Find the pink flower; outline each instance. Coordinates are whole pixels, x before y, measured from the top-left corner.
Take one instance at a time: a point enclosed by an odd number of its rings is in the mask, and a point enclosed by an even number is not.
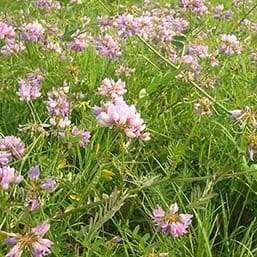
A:
[[[45,49],[46,49],[50,51],[56,52],[56,53],[60,54],[62,53],[62,49],[59,43],[55,42],[49,42],[45,45]]]
[[[15,169],[7,166],[0,168],[0,185],[4,190],[8,189],[10,184],[17,184],[21,182],[23,178],[16,173]]]
[[[3,23],[5,22],[0,22],[0,39],[10,38],[8,39],[15,37],[15,31],[13,27],[8,25],[9,24]]]
[[[27,79],[23,79],[19,80],[18,85],[19,85],[19,89],[17,93],[17,94],[20,98],[21,101],[27,101],[34,100],[40,97],[41,96],[40,87],[41,84],[44,79],[43,76],[40,75],[35,73],[30,73],[27,75]]]
[[[104,56],[108,59],[110,60],[114,60],[118,59],[121,55],[121,52],[119,44],[116,42],[114,40],[110,35],[106,35],[102,38],[100,38],[96,39],[95,44],[96,42],[96,48],[98,53]]]
[[[82,0],[70,0],[70,3],[73,4],[82,4]]]
[[[102,82],[102,83],[98,89],[98,93],[101,95],[105,95],[114,98],[118,96],[121,96],[126,93],[127,90],[125,88],[125,82],[124,82],[119,79],[116,83],[113,79],[107,78],[105,78]]]
[[[121,38],[125,39],[129,36],[133,35],[135,33],[136,29],[136,25],[134,16],[130,14],[120,14],[114,21],[113,26],[118,29],[118,34]]]
[[[169,212],[165,212],[160,206],[157,206],[157,208],[153,210],[153,217],[152,215],[153,222],[156,226],[157,225],[165,234],[172,235],[174,239],[187,233],[187,229],[190,224],[191,224],[193,215],[187,214],[177,214],[177,213],[179,209],[177,203],[175,203],[170,206]]]
[[[17,137],[13,136],[7,136],[1,139],[0,140],[0,148],[1,146],[3,147],[11,153],[15,158],[20,159],[25,153],[25,146],[21,139]],[[1,147],[0,149],[1,151]]]
[[[232,34],[223,34],[222,36],[221,34],[221,39],[222,43],[220,48],[220,52],[229,55],[240,54],[242,51],[242,47],[240,46],[240,42],[238,41],[236,36]]]
[[[96,106],[94,109],[94,113],[99,124],[105,127],[111,128],[115,126],[122,129],[129,138],[139,138],[144,141],[150,140],[150,133],[144,133],[145,125],[143,120],[140,115],[136,110],[135,105],[129,105],[120,97],[116,97],[113,101],[109,101],[101,107]]]
[[[202,45],[189,44],[188,49],[188,54],[191,55],[197,56],[202,59],[209,57],[208,50],[208,46]]]
[[[36,0],[36,3],[35,3],[38,8],[42,10],[57,10],[61,8],[60,3],[58,1],[52,0]]]
[[[113,19],[108,16],[98,16],[97,19],[97,21],[99,25],[100,29],[102,32],[106,32],[109,28],[113,26]]]
[[[40,41],[43,37],[44,31],[45,31],[42,25],[36,21],[32,22],[34,23],[23,24],[22,31],[22,36],[23,40],[27,41],[36,42]]]
[[[72,50],[77,52],[81,52],[85,50],[88,46],[91,39],[91,35],[87,33],[83,33],[79,34],[79,30],[74,36],[73,34],[73,41],[68,44],[68,47]]]
[[[79,143],[81,147],[85,147],[89,142],[91,135],[92,134],[88,131],[84,131],[86,130],[78,129],[75,125],[72,129],[72,132],[71,132],[74,137],[78,137],[79,139]]]
[[[225,11],[224,9],[224,5],[222,4],[218,5],[214,8],[214,18],[220,20],[227,20],[231,19],[233,14],[232,11],[229,10]]]
[[[11,55],[9,54],[17,53],[24,50],[25,48],[25,47],[21,41],[16,41],[16,40],[12,38],[13,39],[6,39],[5,43],[6,44],[2,46],[1,51],[0,49],[1,54],[6,55]]]
[[[20,257],[24,249],[28,246],[31,248],[33,256],[36,257],[42,257],[50,254],[51,252],[51,248],[53,244],[54,243],[49,240],[42,237],[47,233],[50,228],[50,223],[49,225],[48,221],[45,221],[38,225],[29,232],[24,235],[18,234],[14,234],[9,240],[11,243],[11,245],[14,245],[7,255],[4,257]],[[8,239],[7,242],[8,244]]]
[[[51,116],[50,120],[50,124],[58,128],[62,129],[67,127],[72,123],[69,119],[70,109],[70,103],[69,103],[67,94],[69,90],[69,87],[64,86],[59,88],[54,88],[50,91],[48,93],[48,98],[47,107],[49,112]]]

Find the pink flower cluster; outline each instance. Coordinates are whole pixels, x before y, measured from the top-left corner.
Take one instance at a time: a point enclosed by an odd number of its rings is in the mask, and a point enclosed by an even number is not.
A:
[[[24,50],[25,48],[25,47],[21,41],[18,41],[12,38],[13,39],[6,39],[4,47],[3,45],[0,51],[2,53],[0,54],[7,55],[14,53],[17,53]]]
[[[38,166],[34,166],[36,167],[32,167],[29,171],[28,177],[32,183],[31,188],[27,191],[26,192],[26,201],[25,206],[31,211],[38,209],[41,203],[39,195],[40,190],[46,191],[50,191],[54,190],[57,186],[57,182],[53,177],[49,176],[48,176],[43,179],[39,179],[40,175],[40,170]]]
[[[15,37],[15,33],[16,35],[14,28],[11,26],[3,22],[0,22],[0,39],[12,38]]]
[[[232,11],[228,10],[224,10],[224,5],[222,4],[218,5],[214,8],[214,18],[220,20],[229,20],[231,19],[233,14]]]
[[[109,97],[114,98],[120,96],[121,96],[126,93],[127,90],[125,88],[125,82],[124,82],[119,79],[116,83],[113,79],[107,78],[105,78],[102,82],[102,83],[98,89],[98,93],[101,95],[105,95]]]
[[[105,127],[111,128],[115,126],[122,129],[125,133],[127,137],[132,138],[139,138],[144,141],[150,140],[150,133],[146,132],[144,134],[145,125],[143,120],[140,115],[137,111],[135,105],[129,105],[124,101],[122,97],[117,97],[112,100],[107,102],[100,107],[98,106],[94,107],[94,113],[99,124]]]
[[[68,47],[72,50],[77,52],[81,52],[85,50],[89,45],[89,43],[91,39],[92,38],[90,34],[86,33],[81,33],[80,35],[79,31],[74,35],[73,36],[73,41],[69,43],[68,42]]]
[[[20,100],[25,101],[35,100],[36,99],[41,96],[40,87],[41,84],[44,79],[42,75],[34,73],[30,73],[27,75],[27,79],[22,79],[18,81],[19,88],[17,94],[20,98]]]
[[[5,40],[5,44],[1,47],[0,53],[4,55],[8,55],[12,53],[17,53],[25,49],[23,45],[22,42],[15,40],[15,34],[16,36],[15,30],[13,27],[3,22],[0,22],[0,39],[4,39]]]
[[[194,104],[194,113],[200,115],[202,115],[211,116],[213,112],[212,113],[211,107],[212,109],[212,103],[208,98],[204,97],[202,98],[201,98],[199,102]]]
[[[95,40],[97,52],[105,57],[110,60],[114,60],[118,59],[121,55],[121,50],[119,45],[110,35],[106,34],[103,38],[98,38]]]
[[[8,189],[10,184],[17,184],[21,182],[23,178],[22,177],[22,176],[17,175],[16,171],[15,169],[8,166],[2,166],[4,167],[0,167],[0,187],[5,190]]]
[[[48,98],[47,107],[50,114],[51,115],[50,124],[54,126],[58,129],[62,129],[69,126],[71,123],[70,119],[69,121],[70,108],[70,104],[68,100],[67,94],[69,90],[69,86],[65,86],[58,88],[54,88],[50,91],[48,93]]]
[[[49,225],[48,221],[44,221],[35,227],[31,229],[32,230],[23,235],[19,234],[11,234],[11,237],[7,238],[5,242],[7,245],[11,245],[12,247],[8,254],[4,256],[7,257],[20,257],[25,249],[26,247],[30,247],[32,252],[33,257],[41,257],[49,255],[51,252],[51,247],[53,244],[53,242],[47,239],[43,238],[50,228],[50,223]]]
[[[35,4],[39,9],[44,10],[57,10],[61,8],[60,3],[58,1],[52,0],[36,0],[35,3]]]
[[[37,21],[34,21],[34,22],[26,24],[23,24],[22,31],[22,39],[26,41],[37,42],[42,40],[45,30],[41,24]]]
[[[89,142],[91,135],[92,134],[88,131],[87,131],[77,128],[75,125],[72,129],[71,133],[73,137],[79,138],[79,143],[80,147],[86,147]]]
[[[6,136],[0,139],[0,164],[4,165],[8,164],[12,157],[16,157],[14,158],[19,159],[25,154],[25,146],[21,139],[17,137],[13,136]]]
[[[197,13],[202,16],[208,12],[208,8],[207,7],[204,3],[204,0],[180,0],[180,7],[183,8],[189,9],[191,11],[195,13]]]
[[[60,54],[62,53],[62,49],[59,43],[58,42],[50,41],[49,43],[48,41],[44,47],[46,47],[44,48],[50,51],[57,52],[55,53]]]
[[[220,52],[229,55],[240,54],[242,52],[242,48],[239,41],[238,41],[236,36],[232,34],[223,34],[222,36],[221,34],[221,39],[222,43],[220,48]]]
[[[20,176],[16,173],[15,169],[8,166],[9,162],[10,162],[12,157],[19,159],[25,154],[25,146],[21,139],[14,136],[7,136],[0,139],[0,187],[4,189],[4,190],[8,189],[10,184],[17,184],[21,182],[22,180],[22,176]]]
[[[168,212],[166,212],[159,206],[157,206],[157,208],[153,210],[153,216],[152,214],[153,223],[161,229],[165,234],[170,235],[174,238],[176,238],[183,235],[187,233],[187,229],[188,227],[192,222],[192,217],[194,217],[190,214],[179,214],[177,213],[179,209],[177,203],[173,203],[170,207]]]

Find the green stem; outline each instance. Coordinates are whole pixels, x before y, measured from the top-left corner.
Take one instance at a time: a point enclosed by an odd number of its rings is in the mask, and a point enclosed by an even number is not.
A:
[[[252,170],[247,170],[240,172],[229,174],[220,175],[218,174],[209,175],[201,177],[190,177],[186,178],[180,177],[174,177],[170,176],[162,179],[156,178],[153,182],[146,185],[140,186],[138,188],[132,189],[128,191],[128,197],[132,197],[136,194],[149,188],[152,188],[157,186],[162,185],[165,183],[191,183],[204,181],[209,180],[214,180],[221,181],[229,179],[243,175],[251,174],[252,173],[256,173],[257,171],[256,169],[250,169]],[[69,210],[61,214],[58,214],[53,217],[54,220],[62,219],[62,218],[72,214],[87,210],[88,209],[96,207],[106,202],[111,198],[105,198],[107,199],[102,199],[98,201],[87,204],[83,206],[72,209]]]
[[[202,87],[197,84],[193,81],[190,80],[189,83],[200,92],[208,98],[218,106],[225,112],[228,114],[230,114],[230,111],[224,106],[220,103],[218,102],[203,89],[202,88]]]
[[[137,35],[138,39],[144,43],[148,48],[158,56],[165,62],[175,69],[178,70],[178,67],[176,66],[166,58],[160,53],[151,45],[142,38],[141,36]]]
[[[211,96],[200,86],[196,83],[194,81],[190,80],[189,83],[198,91],[202,94],[206,96],[207,97],[224,111],[228,114],[230,114],[229,110],[224,106],[220,103],[218,102]],[[144,40],[141,36],[137,36],[139,39],[141,41],[153,52],[165,62],[172,67],[177,70],[180,68],[177,66],[176,66],[166,58],[157,50],[150,44]]]

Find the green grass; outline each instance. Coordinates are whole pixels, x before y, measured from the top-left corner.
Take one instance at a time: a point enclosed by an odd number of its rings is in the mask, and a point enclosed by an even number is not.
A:
[[[218,102],[214,106],[214,113],[211,117],[194,115],[193,104],[204,95],[192,85],[177,78],[182,68],[175,69],[163,61],[137,37],[133,37],[122,44],[123,57],[115,62],[108,62],[104,57],[98,56],[93,48],[80,53],[68,53],[68,60],[60,61],[59,55],[43,51],[41,46],[26,42],[26,50],[16,55],[0,57],[0,135],[19,135],[25,143],[27,150],[23,159],[12,164],[25,178],[20,186],[27,187],[27,171],[31,166],[40,165],[42,177],[50,175],[58,179],[59,187],[50,194],[42,194],[42,205],[38,211],[29,214],[23,206],[24,201],[16,185],[6,191],[0,190],[0,230],[20,233],[26,225],[34,226],[40,221],[48,219],[52,227],[46,237],[54,242],[52,257],[93,256],[113,257],[124,256],[155,256],[150,253],[166,253],[172,257],[245,257],[256,256],[257,211],[256,196],[256,164],[245,157],[248,132],[256,132],[250,125],[240,128],[219,105],[228,110],[249,106],[256,110],[256,66],[250,64],[249,56],[256,48],[256,35],[245,28],[236,26],[239,20],[246,16],[247,10],[234,7],[226,1],[222,2],[235,13],[229,22],[217,22],[210,14],[201,21],[193,15],[183,14],[191,22],[183,42],[203,43],[195,34],[213,28],[214,33],[207,33],[204,42],[212,52],[219,46],[220,34],[236,32],[244,49],[241,55],[231,57],[219,56],[220,66],[214,68],[203,61],[203,71],[196,83],[203,85],[211,78],[218,77],[216,89],[202,88]],[[115,78],[115,70],[121,63],[137,69],[130,78],[122,78],[126,83],[127,93],[125,97],[130,104],[135,103],[153,137],[149,142],[134,141],[125,149],[127,139],[120,130],[100,127],[92,113],[91,107],[100,103],[101,97],[94,94],[102,80],[107,77]],[[92,131],[92,138],[85,150],[78,147],[68,149],[66,144],[55,138],[47,137],[37,133],[32,136],[19,131],[19,125],[48,122],[49,118],[46,106],[47,92],[54,86],[61,86],[65,79],[70,85],[72,92],[83,92],[87,94],[85,102],[75,101],[71,116],[72,122],[81,128]],[[18,25],[38,19],[43,24],[58,24],[61,31],[74,29],[81,25],[80,18],[87,14],[93,22],[89,29],[95,37],[99,32],[95,24],[97,15],[115,15],[135,4],[141,8],[143,1],[85,1],[82,5],[65,7],[60,11],[46,14],[34,8],[30,1],[7,1],[1,0],[0,10],[9,15]],[[163,234],[151,222],[151,212],[158,204],[166,208],[176,201],[182,212],[194,214],[193,221],[188,234],[176,240]],[[21,102],[16,94],[18,80],[38,67],[46,77],[42,87],[43,97],[32,103]],[[9,248],[0,241],[0,256],[5,256]],[[31,11],[29,15],[21,17],[18,12],[23,9]],[[254,9],[246,18],[254,20],[257,14]],[[78,69],[74,75],[70,71],[71,64]],[[157,45],[156,50],[166,57],[165,52]],[[105,175],[104,170],[113,172],[112,178]],[[140,98],[141,89],[146,89],[146,95]],[[210,1],[213,6],[219,1]],[[170,2],[163,0],[162,5]]]

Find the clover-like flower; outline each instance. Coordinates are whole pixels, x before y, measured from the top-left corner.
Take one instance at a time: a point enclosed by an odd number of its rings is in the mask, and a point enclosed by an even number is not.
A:
[[[43,238],[50,228],[50,223],[49,225],[48,221],[45,221],[33,228],[27,233],[23,235],[21,234],[10,234],[11,236],[4,242],[8,245],[12,245],[13,246],[9,252],[9,253],[4,256],[7,257],[19,257],[21,256],[23,251],[26,247],[30,247],[32,252],[33,257],[41,257],[49,255],[51,252],[51,247],[53,244],[53,242],[47,239]]]
[[[166,212],[159,206],[155,209],[153,211],[152,219],[154,224],[158,226],[165,234],[173,236],[173,238],[176,238],[183,235],[187,233],[187,229],[190,224],[191,224],[193,215],[189,214],[178,214],[178,210],[179,210],[177,203],[173,203],[170,207],[168,212]]]

